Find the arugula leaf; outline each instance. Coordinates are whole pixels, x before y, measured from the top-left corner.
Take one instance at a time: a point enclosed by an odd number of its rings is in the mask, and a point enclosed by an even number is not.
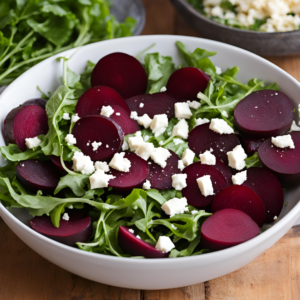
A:
[[[24,152],[20,150],[18,146],[15,144],[9,144],[8,146],[4,146],[0,147],[0,151],[3,157],[9,160],[9,161],[16,162],[22,161],[30,159],[37,159],[41,157],[41,151],[38,147],[34,149],[28,149],[25,151]]]
[[[247,169],[253,167],[262,167],[262,165],[259,158],[258,152],[255,152],[253,155],[245,159],[246,167]]]

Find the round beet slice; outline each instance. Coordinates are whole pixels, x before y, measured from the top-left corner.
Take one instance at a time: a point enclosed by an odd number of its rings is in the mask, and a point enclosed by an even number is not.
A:
[[[201,70],[197,68],[191,67],[185,67],[187,68],[182,68],[175,71],[170,77],[167,83],[167,92],[175,96],[187,100],[197,100],[197,94],[200,92],[204,92],[210,80],[210,76]]]
[[[140,62],[134,57],[124,53],[117,52],[108,55],[99,60],[94,69],[92,73],[91,80],[91,84],[94,88],[94,86],[101,86],[101,85],[110,87],[116,90],[122,97],[127,98],[137,95],[145,93],[147,86],[147,76],[145,70]]]
[[[188,204],[193,206],[197,208],[204,208],[210,205],[214,198],[217,193],[221,190],[228,186],[224,177],[221,172],[212,166],[208,165],[204,165],[199,162],[197,162],[190,165],[182,171],[187,174],[187,178],[186,182],[188,186],[182,190],[182,195],[187,198]],[[210,175],[215,195],[205,197],[202,194],[196,180],[205,175]]]
[[[172,176],[175,174],[180,174],[182,173],[180,169],[178,167],[178,162],[180,158],[177,154],[172,151],[169,150],[171,154],[171,156],[166,160],[167,164],[165,168],[162,168],[162,167],[151,160],[149,162],[149,169],[150,171],[147,180],[149,180],[151,184],[151,188],[159,190],[165,190],[172,189]]]
[[[246,153],[250,156],[254,154],[258,149],[260,145],[264,142],[264,139],[256,139],[244,137],[239,136],[240,141],[242,145],[245,150]]]
[[[156,249],[155,247],[136,237],[133,233],[129,232],[129,228],[124,226],[120,226],[119,228],[118,237],[118,241],[119,245],[124,252],[129,254],[133,256],[142,256],[146,258],[167,258],[169,255],[169,253],[165,253]]]
[[[31,99],[26,101],[21,105],[25,106],[32,105],[36,105],[41,107],[45,109],[45,107],[47,102],[48,101],[42,98],[37,98],[35,99]]]
[[[201,242],[204,248],[207,248],[213,251],[221,250],[240,244],[249,240],[253,238],[259,234],[260,230],[258,226],[248,215],[243,212],[239,210],[233,209],[225,209],[217,212],[205,220],[201,228]]]
[[[53,155],[49,157],[51,158],[50,159],[53,164],[59,173],[63,176],[67,174],[67,173],[63,167],[60,160],[60,157],[58,157]],[[69,162],[64,161],[65,165],[68,169],[72,170],[72,164]]]
[[[33,218],[30,223],[32,229],[49,238],[69,246],[75,246],[77,242],[87,242],[92,233],[92,224],[91,217],[84,214],[80,212],[68,210],[69,217],[68,221],[61,219],[59,228],[56,228],[52,223],[50,217],[45,215]]]
[[[9,113],[4,121],[4,134],[6,143],[9,144],[10,143],[15,144],[23,151],[27,150],[26,146],[25,141],[26,138],[33,138],[39,135],[48,133],[48,120],[45,109],[39,106],[35,105],[29,105],[27,106],[20,106],[14,109]]]
[[[279,148],[271,143],[271,139],[267,139],[259,148],[258,151],[259,157],[263,165],[273,172],[277,176],[281,183],[285,187],[290,187],[299,184],[300,180],[300,132],[291,132],[290,134],[292,137],[295,147],[295,149],[285,148]]]
[[[279,181],[275,175],[267,169],[263,168],[252,167],[247,170],[247,180],[243,184],[254,191],[260,198],[263,202],[265,207],[265,213],[266,217],[265,219],[265,223],[271,223],[274,221],[274,217],[279,215],[283,206],[284,199],[283,190],[281,186]]]
[[[130,118],[130,114],[125,110],[121,107],[117,105],[112,105],[110,106],[114,109],[114,113],[110,116],[110,119],[112,119],[120,126],[124,133],[124,135],[126,135],[134,133],[140,130],[140,128],[137,122],[137,121],[134,120]]]
[[[233,176],[231,169],[220,160],[221,159],[216,158],[216,164],[212,166],[220,171],[224,177],[226,181],[227,185],[231,185],[232,183],[232,174]]]
[[[130,191],[134,188],[141,188],[147,177],[149,172],[148,162],[146,161],[134,153],[126,153],[124,158],[130,159],[131,165],[129,172],[123,172],[110,168],[111,174],[117,178],[109,180],[109,186],[125,192]]]
[[[243,135],[257,139],[266,138],[285,134],[291,127],[293,119],[293,105],[290,99],[282,92],[271,90],[262,90],[257,92],[254,92],[243,99],[236,107],[234,111],[234,120],[235,126]]]
[[[16,177],[19,182],[27,189],[33,192],[41,191],[46,194],[50,194],[54,191],[57,186],[60,179],[60,175],[59,174],[51,162],[52,161],[25,160],[19,163],[16,168]]]
[[[121,107],[130,114],[130,110],[124,99],[113,89],[109,87],[103,86],[96,86],[98,87],[93,87],[89,89],[84,93],[80,97],[76,106],[76,112],[80,118],[89,115],[100,115],[102,106],[117,105]]]
[[[90,156],[91,159],[96,161],[106,160],[112,157],[114,153],[118,152],[121,147],[123,143],[124,134],[120,126],[113,120],[109,118],[102,116],[93,115],[84,117],[77,121],[72,131],[72,133],[76,139],[77,142],[76,145],[85,155]],[[92,144],[93,142],[102,143],[95,152]]]
[[[249,215],[258,225],[260,228],[264,224],[265,218],[265,208],[264,204],[257,194],[251,189],[245,186],[241,185],[232,185],[220,191],[215,197],[212,203],[211,209],[213,213],[227,208],[231,208],[240,210]]]
[[[236,134],[220,134],[215,132],[209,128],[209,123],[197,126],[189,133],[188,140],[188,144],[190,149],[196,153],[197,156],[203,153],[207,150],[213,149],[212,153],[218,158],[222,160],[226,164],[228,164],[227,152],[232,151],[236,146],[240,144],[239,140]]]
[[[147,94],[139,95],[129,98],[125,100],[129,107],[131,111],[137,111],[138,116],[142,116],[146,113],[151,118],[158,114],[166,114],[170,120],[174,115],[174,104],[178,102],[183,101],[167,93],[155,93],[153,94]]]

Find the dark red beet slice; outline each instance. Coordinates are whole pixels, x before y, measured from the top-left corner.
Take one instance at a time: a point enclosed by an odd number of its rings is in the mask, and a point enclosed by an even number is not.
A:
[[[265,168],[258,168],[254,167],[247,170],[247,180],[243,184],[254,191],[260,198],[263,202],[265,207],[265,213],[266,217],[265,219],[265,223],[272,223],[275,216],[278,217],[283,206],[284,199],[283,190],[281,186],[279,181],[276,176]]]
[[[91,80],[91,86],[98,86],[102,85],[110,87],[116,90],[122,97],[127,98],[137,95],[145,93],[147,86],[147,76],[145,71],[141,63],[134,57],[124,53],[117,52],[108,55],[99,60],[94,69],[92,73]]]
[[[167,92],[177,97],[187,100],[197,100],[197,94],[200,92],[204,92],[210,80],[210,76],[205,73],[201,70],[197,68],[191,67],[185,67],[187,68],[182,68],[175,71],[170,77],[167,84],[166,89],[167,87]]]
[[[47,101],[47,100],[41,98],[37,98],[35,99],[31,99],[26,101],[21,105],[25,106],[32,105],[36,105],[41,107],[45,109],[45,108]]]
[[[58,184],[60,177],[57,171],[50,161],[26,160],[19,163],[16,168],[16,177],[19,182],[27,189],[33,192],[37,192],[39,190],[46,194],[50,194],[54,191]]]
[[[45,110],[39,106],[35,105],[30,105],[28,106],[20,106],[12,110],[7,116],[4,122],[4,134],[6,143],[9,144],[9,143],[16,144],[23,151],[27,150],[26,146],[25,141],[26,138],[32,138],[42,134],[46,134],[48,131],[48,119]]]
[[[199,162],[197,162],[190,165],[182,171],[187,174],[187,178],[186,182],[188,186],[182,190],[182,195],[187,198],[188,204],[193,206],[197,208],[204,208],[210,205],[214,198],[217,193],[228,185],[224,177],[221,172],[212,166],[208,165],[204,165]],[[215,195],[204,197],[199,188],[198,184],[196,180],[200,177],[205,175],[210,175]]]
[[[149,180],[151,184],[151,188],[159,190],[165,190],[172,189],[172,177],[174,174],[178,174],[182,173],[180,169],[178,167],[178,162],[180,159],[180,157],[172,151],[169,150],[171,154],[171,155],[167,160],[167,164],[165,168],[163,168],[151,160],[149,162],[149,169],[150,171],[147,180]]]
[[[57,241],[66,245],[75,246],[77,242],[87,242],[92,233],[92,226],[91,217],[79,212],[69,210],[68,213],[69,217],[69,221],[61,219],[59,228],[57,228],[53,225],[49,216],[44,215],[39,217],[35,217],[31,220],[30,224],[33,229],[43,235],[49,238]]]
[[[262,91],[255,92],[249,95],[240,102],[236,107],[234,111],[234,118],[235,126],[239,132],[246,136],[256,138],[254,139],[268,138],[272,136],[284,135],[291,127],[293,119],[293,105],[289,98],[282,92],[271,90],[260,90]]]
[[[138,116],[142,116],[146,113],[151,118],[158,114],[166,114],[170,120],[174,115],[174,104],[181,101],[182,103],[182,100],[166,93],[155,93],[153,94],[147,94],[139,95],[129,98],[125,100],[129,107],[131,111],[136,111],[138,114]],[[139,107],[141,103],[144,104],[143,107]]]
[[[258,149],[260,145],[264,142],[264,139],[255,139],[239,136],[240,141],[243,147],[244,148],[246,153],[250,156],[254,154]]]
[[[232,151],[236,146],[240,144],[239,140],[236,134],[222,134],[222,135],[211,130],[209,127],[209,123],[197,126],[189,133],[188,140],[188,144],[190,149],[196,153],[197,156],[212,148],[213,150],[212,154],[213,154],[218,158],[222,160],[225,164],[229,164],[228,163],[227,151]]]
[[[89,115],[100,115],[102,107],[110,105],[118,105],[128,112],[130,115],[130,110],[124,99],[113,89],[109,87],[103,86],[96,86],[98,87],[93,87],[89,89],[84,93],[80,97],[76,106],[76,112],[80,118]]]
[[[110,116],[110,119],[113,119],[122,129],[124,133],[124,135],[126,135],[134,133],[140,130],[140,128],[137,122],[137,121],[134,120],[130,118],[130,114],[121,107],[117,105],[112,105],[110,106],[114,109],[114,113]]]
[[[227,208],[231,208],[240,210],[249,215],[258,225],[260,228],[264,224],[265,216],[265,209],[264,204],[257,194],[251,189],[245,186],[241,185],[232,185],[220,191],[215,197],[212,203],[211,209],[213,213]]]
[[[216,158],[216,164],[212,166],[220,171],[224,177],[226,181],[227,185],[231,185],[232,183],[232,176],[233,174],[230,168],[221,161],[220,159]]]
[[[80,119],[75,125],[72,132],[77,141],[76,146],[86,155],[90,156],[92,160],[99,161],[108,159],[112,157],[114,153],[118,152],[121,147],[123,143],[124,134],[121,128],[114,120],[101,116],[94,115],[92,116],[87,116]],[[103,144],[95,151],[93,151],[92,143],[96,141],[97,143],[100,142]]]
[[[294,186],[300,183],[300,132],[291,132],[290,134],[292,137],[295,147],[295,149],[285,148],[279,148],[271,143],[271,139],[267,139],[259,148],[258,151],[259,157],[263,165],[273,172],[278,178],[283,186],[288,187]]]
[[[129,172],[123,172],[110,168],[111,174],[117,178],[109,180],[109,186],[125,192],[130,191],[134,188],[141,188],[147,177],[149,172],[148,162],[146,161],[134,153],[126,153],[124,157],[130,160],[131,166]]]
[[[53,164],[57,170],[61,175],[66,175],[67,173],[63,167],[60,160],[60,158],[61,157],[53,156],[54,155],[50,156],[50,159]],[[72,164],[70,162],[64,161],[65,165],[68,169],[72,170]]]
[[[118,237],[118,241],[119,245],[124,252],[133,256],[142,256],[146,258],[167,258],[169,255],[169,253],[165,253],[156,249],[155,247],[136,237],[133,233],[129,232],[129,228],[124,226],[120,226],[119,228]]]
[[[243,212],[239,210],[231,209],[225,209],[217,212],[205,220],[201,228],[201,238],[202,246],[209,249],[214,251],[221,250],[240,244],[249,240],[253,238],[259,234],[260,230],[258,226],[248,215]]]

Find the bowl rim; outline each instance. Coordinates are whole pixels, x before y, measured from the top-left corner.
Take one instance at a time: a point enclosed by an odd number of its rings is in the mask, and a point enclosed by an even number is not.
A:
[[[260,244],[269,239],[277,232],[288,224],[290,220],[296,218],[300,213],[300,200],[289,212],[269,228],[254,238],[246,242],[223,250],[193,256],[172,258],[154,259],[144,259],[112,256],[103,254],[87,252],[78,248],[74,248],[55,241],[40,234],[29,227],[22,222],[16,217],[0,202],[0,215],[4,220],[3,215],[18,226],[34,237],[51,246],[67,251],[71,254],[85,256],[83,257],[115,262],[146,265],[157,263],[168,265],[173,264],[175,258],[178,263],[184,265],[191,261],[199,263],[204,261],[207,259],[212,259],[218,261],[227,257],[235,256],[255,247]],[[77,53],[80,48],[85,47],[85,48],[92,47],[96,44],[117,44],[121,41],[130,43],[132,41],[137,40],[146,41],[150,38],[155,38],[157,42],[169,40],[168,42],[174,42],[181,39],[187,41],[189,40],[198,42],[205,41],[209,43],[213,46],[215,44],[228,49],[233,48],[246,54],[246,55],[273,67],[277,71],[283,74],[300,87],[300,83],[288,73],[269,61],[251,52],[235,46],[212,40],[196,37],[177,35],[145,35],[139,36],[127,37],[103,41],[68,50],[48,58],[29,69],[7,87],[0,96],[0,103],[8,91],[14,87],[24,77],[29,75],[31,71],[41,64],[45,64],[59,57],[70,54]]]
[[[268,35],[268,37],[273,37],[285,35],[296,35],[300,34],[300,29],[290,31],[278,32],[265,32],[261,31],[249,30],[241,29],[224,25],[214,21],[203,15],[198,11],[189,3],[185,0],[169,0],[172,2],[177,2],[181,4],[191,13],[203,21],[208,23],[214,26],[221,28],[225,30],[229,30],[233,31],[237,33],[244,33],[249,35],[258,36],[260,37]]]

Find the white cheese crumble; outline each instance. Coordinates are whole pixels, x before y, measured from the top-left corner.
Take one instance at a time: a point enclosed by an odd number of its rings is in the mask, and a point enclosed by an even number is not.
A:
[[[80,172],[85,175],[87,175],[92,174],[95,170],[95,168],[93,162],[89,156],[86,156],[81,152],[76,151],[72,159],[73,163],[73,169],[78,172]]]
[[[216,73],[216,74],[220,75],[222,73],[222,69],[220,67],[216,66],[215,65]],[[234,14],[233,13],[233,15],[234,15]]]
[[[102,170],[100,169],[98,169],[93,175],[89,177],[89,178],[91,189],[103,188],[108,187],[109,180],[114,179],[115,177],[115,176],[107,174]]]
[[[182,143],[184,143],[184,141],[180,139],[176,138],[174,138],[173,141],[176,146]]]
[[[144,107],[144,103],[140,103],[139,106],[139,108],[143,108]]]
[[[187,174],[176,174],[172,175],[172,187],[176,190],[181,191],[183,188],[187,187],[186,178],[187,180]]]
[[[227,112],[226,111],[222,111],[222,115],[227,118],[229,117]]]
[[[134,230],[130,228],[128,231],[133,234],[134,234]]]
[[[168,119],[166,114],[158,114],[160,115],[155,115],[152,122],[151,123],[150,128],[155,136],[156,137],[164,133],[168,126]]]
[[[128,139],[128,143],[131,151],[133,151],[137,150],[137,149],[140,145],[144,144],[144,142],[143,138],[139,136],[134,136],[136,137],[129,137]]]
[[[290,134],[287,135],[274,137],[271,138],[272,144],[273,144],[277,147],[281,148],[285,148],[290,147],[288,148],[294,149],[295,147],[294,143]]]
[[[138,115],[136,111],[132,111],[130,115],[130,118],[136,120],[138,119]]]
[[[214,191],[210,175],[205,175],[201,177],[197,179],[196,179],[198,186],[203,196],[207,197],[208,196],[214,195]]]
[[[178,169],[182,171],[185,167],[184,164],[182,160],[179,160],[178,163]]]
[[[114,112],[114,110],[111,106],[107,105],[109,106],[104,106],[101,108],[101,112],[100,114],[104,116],[109,118]]]
[[[181,119],[173,128],[172,133],[173,136],[176,136],[181,138],[186,139],[188,138],[189,128],[187,121],[185,119]]]
[[[199,118],[195,120],[195,124],[194,128],[197,126],[208,123],[210,123],[210,121],[206,118],[201,119],[203,118],[201,118]]]
[[[137,136],[141,137],[142,135],[141,131],[137,131],[135,132],[135,136],[139,137]]]
[[[69,145],[75,145],[77,143],[76,139],[73,134],[67,134],[65,138],[65,140],[68,144]]]
[[[116,114],[116,116],[120,116],[122,114],[118,112],[114,114]]]
[[[142,187],[144,190],[148,190],[151,189],[151,184],[149,180],[146,180],[143,185]]]
[[[95,141],[92,143],[93,151],[97,151],[98,149],[102,144],[102,142],[97,142]]]
[[[201,164],[211,165],[215,165],[216,163],[216,159],[215,155],[213,155],[210,151],[206,151],[202,154],[200,154],[200,158]]]
[[[173,224],[171,224],[172,229],[177,230],[178,228]]]
[[[188,103],[184,102],[177,102],[179,103],[175,103],[174,108],[175,106],[175,117],[179,119],[188,119],[192,116],[192,112],[191,111]]]
[[[124,152],[121,153],[115,153],[112,159],[109,164],[109,166],[119,171],[124,172],[129,172],[131,165],[130,159],[124,158],[125,154]]]
[[[196,110],[197,109],[201,107],[201,105],[199,101],[195,101],[194,99],[194,101],[190,101],[188,100],[187,102],[190,108],[192,108]]]
[[[150,156],[151,155],[155,148],[153,144],[151,143],[147,143],[145,142],[142,144],[137,148],[135,153],[139,156],[145,160],[148,160]]]
[[[63,220],[68,221],[69,221],[70,217],[69,217],[68,213],[64,213],[62,217]]]
[[[71,119],[69,113],[63,113],[63,117],[61,117],[65,120],[70,120]]]
[[[197,210],[193,210],[192,212],[191,210],[191,214],[194,215],[198,213],[198,211]]]
[[[188,203],[187,204],[187,200],[184,196],[184,198],[174,198],[167,201],[161,206],[161,208],[165,213],[171,217],[177,214],[183,214],[185,210]]]
[[[136,238],[140,239],[142,238],[138,235],[136,235]]]
[[[228,160],[229,161],[228,165],[233,168],[237,170],[241,170],[245,168],[246,165],[244,160],[248,157],[247,156],[244,150],[241,145],[237,145],[232,151],[227,152]]]
[[[186,166],[187,166],[193,163],[194,157],[195,157],[195,153],[191,150],[190,149],[186,149],[183,153],[182,157],[182,161],[185,167]]]
[[[233,128],[228,125],[227,122],[221,119],[212,119],[210,124],[209,129],[210,129],[215,132],[221,134],[230,134],[234,133],[234,132]]]
[[[171,155],[171,154],[168,150],[161,147],[157,147],[159,148],[155,148],[151,154],[151,156],[152,160],[163,168],[165,168],[167,164],[167,160]]]
[[[125,151],[129,149],[129,147],[128,143],[124,140],[122,146],[122,150]],[[107,149],[108,147],[107,146],[109,145],[106,145]]]
[[[76,114],[72,116],[71,122],[76,123],[79,119],[80,121],[80,118],[77,113]]]
[[[158,250],[164,253],[170,252],[175,246],[169,237],[165,236],[160,236],[155,247]]]
[[[28,149],[32,149],[38,147],[41,142],[41,140],[37,137],[33,137],[35,138],[26,138],[25,141],[26,146]]]
[[[167,88],[165,86],[161,88],[160,91],[161,92],[166,92],[167,90]]]
[[[99,170],[99,169],[104,171],[105,172],[109,172],[109,170],[110,170],[108,165],[107,162],[104,162],[99,161],[95,162],[95,169],[98,170]]]
[[[294,120],[290,129],[290,132],[295,131],[300,131],[300,127],[296,125],[296,123]]]
[[[149,128],[153,120],[147,115],[149,114],[145,114],[141,117],[138,117],[137,121],[139,125],[143,126],[145,128]]]
[[[232,176],[232,181],[234,185],[242,185],[247,179],[247,171],[241,171],[243,172],[236,173],[236,174]]]

